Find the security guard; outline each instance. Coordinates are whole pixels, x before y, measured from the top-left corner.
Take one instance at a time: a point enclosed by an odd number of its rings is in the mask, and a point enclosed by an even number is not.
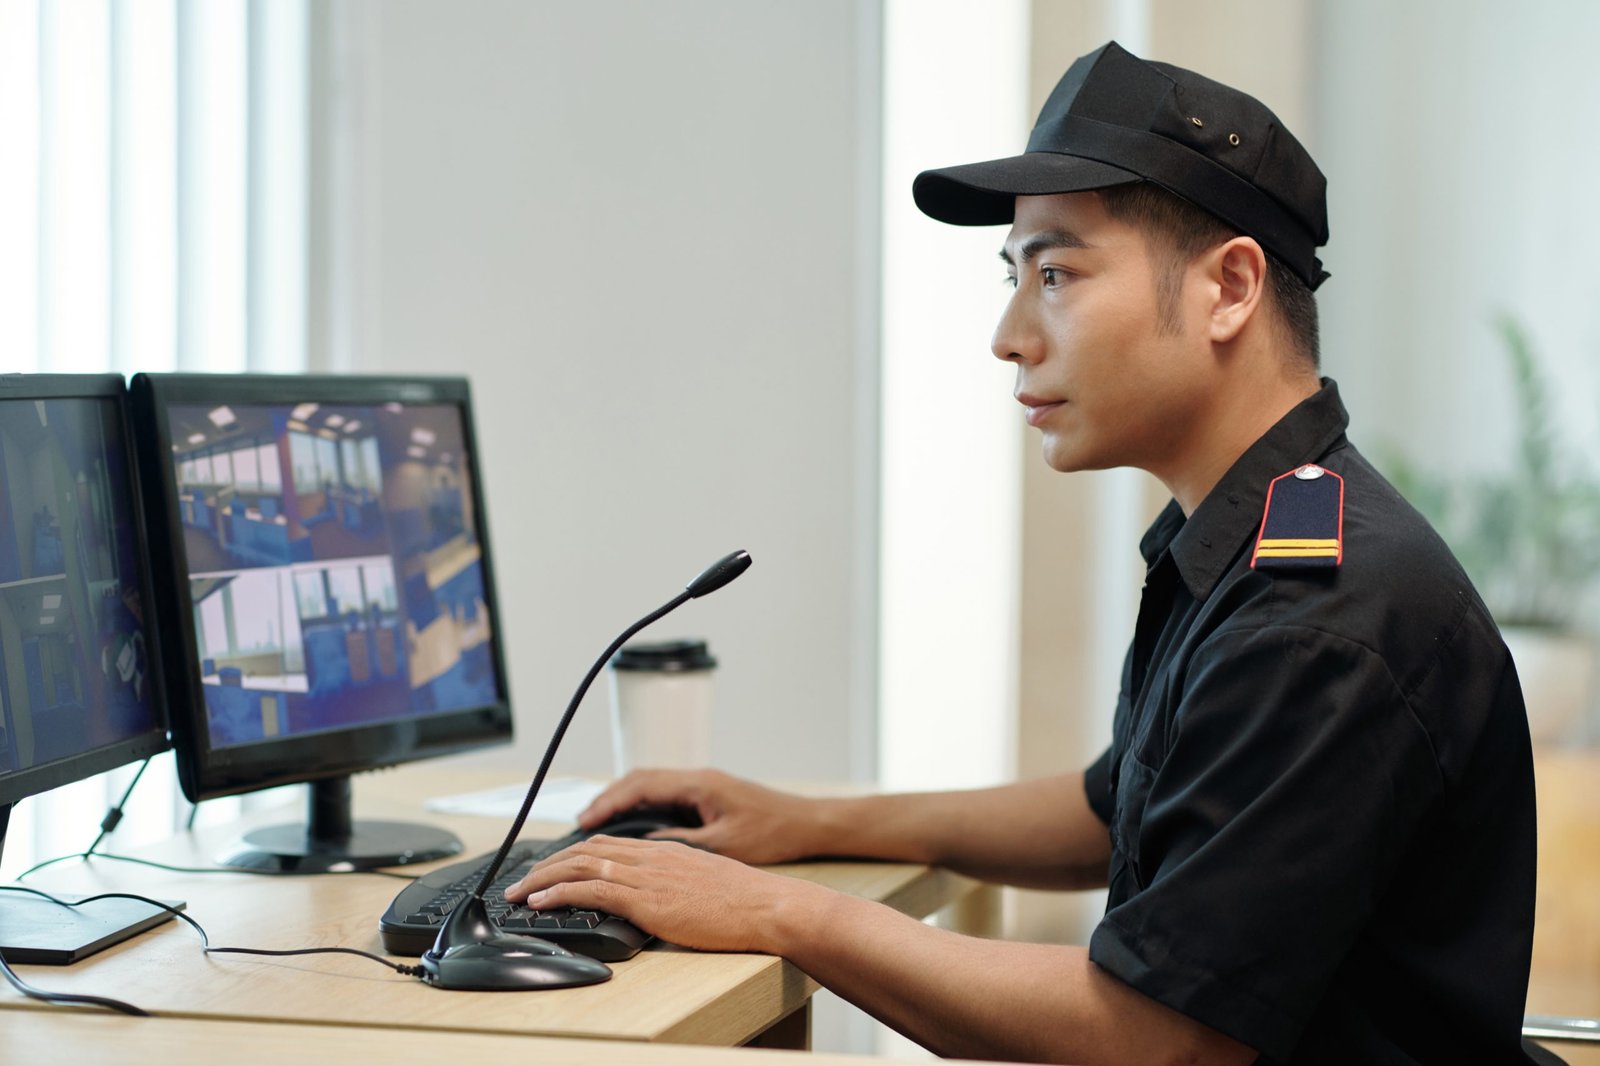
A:
[[[695,805],[705,825],[676,834],[704,848],[600,838],[549,859],[508,894],[536,905],[602,906],[678,944],[782,953],[827,986],[941,1053],[1079,1062],[1476,1063],[1526,1061],[1519,1034],[1531,951],[1535,837],[1531,751],[1519,684],[1494,622],[1445,545],[1345,437],[1347,418],[1334,383],[1318,377],[1314,290],[1328,277],[1315,253],[1328,238],[1323,177],[1300,144],[1259,101],[1188,71],[1138,59],[1112,43],[1076,61],[1048,99],[1022,156],[925,172],[913,186],[921,210],[950,224],[1010,224],[1003,252],[1016,289],[993,339],[995,355],[1017,366],[1017,396],[1056,470],[1135,466],[1157,475],[1174,495],[1140,545],[1149,568],[1107,752],[1082,773],[975,792],[818,801],[783,795],[716,773],[643,772],[614,784],[580,820],[590,827],[637,803]],[[1086,948],[985,942],[929,928],[877,906],[745,866],[825,852],[936,862],[995,880],[1031,886],[1109,885],[1108,909]]]

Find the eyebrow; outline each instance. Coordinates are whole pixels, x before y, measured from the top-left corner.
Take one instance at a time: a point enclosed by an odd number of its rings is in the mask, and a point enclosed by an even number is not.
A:
[[[1083,249],[1093,247],[1076,234],[1066,230],[1056,229],[1042,232],[1030,238],[1020,246],[1019,255],[1021,263],[1025,264],[1044,251],[1060,248]],[[998,255],[1009,267],[1017,265],[1009,251],[1003,246]]]

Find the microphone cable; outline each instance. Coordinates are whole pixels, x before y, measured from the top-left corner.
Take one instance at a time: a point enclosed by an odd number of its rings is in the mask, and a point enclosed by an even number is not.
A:
[[[421,967],[399,964],[373,953],[346,947],[325,947],[298,949],[265,949],[211,946],[207,931],[189,915],[160,901],[136,894],[116,892],[100,893],[74,901],[63,900],[37,889],[25,886],[0,886],[0,891],[27,893],[63,907],[74,908],[103,899],[125,899],[148,904],[188,924],[200,936],[202,952],[206,954],[243,954],[275,957],[318,954],[347,954],[375,961],[403,976],[422,977],[424,972]],[[26,997],[59,1004],[79,1004],[102,1007],[133,1016],[150,1017],[150,1012],[124,1001],[108,997],[49,991],[33,986],[22,980],[0,953],[0,975]]]

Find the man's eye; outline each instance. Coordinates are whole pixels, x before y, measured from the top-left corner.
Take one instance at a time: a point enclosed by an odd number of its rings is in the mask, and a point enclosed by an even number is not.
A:
[[[1014,274],[1007,274],[1003,279],[1003,283],[1007,288],[1015,289],[1018,284],[1018,277]]]
[[[1065,272],[1053,267],[1041,267],[1040,271],[1041,283],[1046,288],[1052,288],[1063,282],[1065,277]]]

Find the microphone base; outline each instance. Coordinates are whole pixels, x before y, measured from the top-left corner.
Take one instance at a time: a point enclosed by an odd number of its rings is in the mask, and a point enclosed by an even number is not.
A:
[[[613,975],[611,969],[599,961],[575,954],[539,938],[502,933],[489,920],[483,899],[472,897],[462,902],[446,921],[434,946],[421,956],[422,982],[445,990],[498,991],[524,991],[577,987],[605,982]]]

